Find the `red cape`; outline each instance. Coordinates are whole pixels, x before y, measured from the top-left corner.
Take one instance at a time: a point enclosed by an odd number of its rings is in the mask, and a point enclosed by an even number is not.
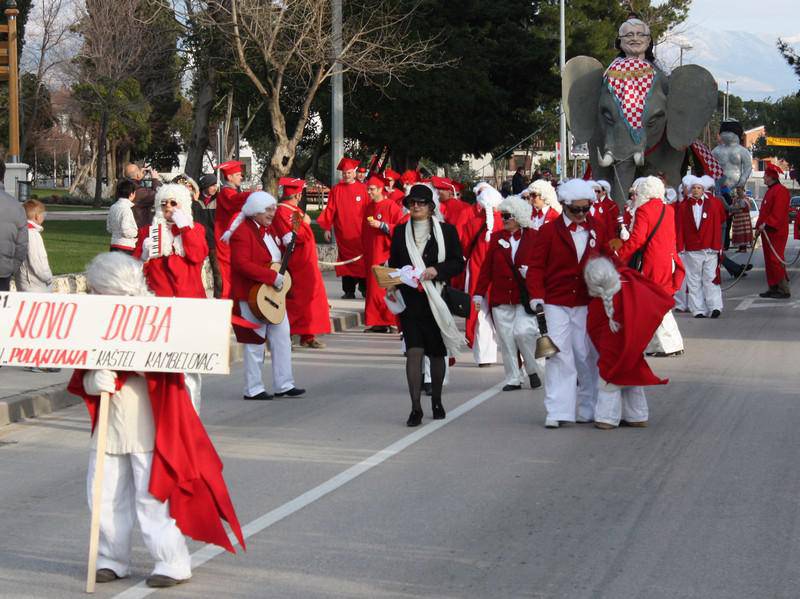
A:
[[[239,522],[222,475],[223,465],[194,408],[185,387],[183,375],[175,373],[145,373],[153,414],[156,436],[149,488],[149,492],[160,501],[170,501],[170,514],[183,534],[201,542],[211,543],[236,553],[221,520],[227,521],[242,548],[246,548]],[[83,398],[89,411],[93,431],[96,424],[100,397],[86,394],[83,384],[84,370],[75,370],[67,388],[69,392]],[[128,373],[118,372],[118,386],[124,382]]]
[[[659,378],[653,373],[644,357],[644,352],[665,314],[674,306],[674,300],[657,284],[646,278],[636,271],[623,266],[619,270],[622,285],[620,291],[613,297],[614,320],[622,325],[617,334],[612,331],[601,299],[593,297],[588,308],[587,331],[599,355],[598,365],[601,377],[607,382],[621,386],[641,386],[666,384],[668,380]]]

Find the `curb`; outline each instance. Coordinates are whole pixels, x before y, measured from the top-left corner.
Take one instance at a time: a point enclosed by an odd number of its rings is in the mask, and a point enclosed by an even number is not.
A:
[[[65,382],[47,387],[30,391],[6,398],[0,400],[0,427],[27,419],[34,418],[82,403],[82,399],[67,392]],[[348,311],[338,310],[330,314],[332,332],[341,332],[363,325],[364,311],[358,310]],[[231,364],[241,361],[243,353],[242,347],[232,335],[230,349],[230,358]]]

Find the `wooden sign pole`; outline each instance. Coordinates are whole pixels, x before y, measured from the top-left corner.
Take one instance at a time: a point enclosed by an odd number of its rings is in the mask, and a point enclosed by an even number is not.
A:
[[[104,466],[107,438],[110,395],[105,392],[101,394],[95,433],[96,437],[96,448],[92,494],[91,524],[86,589],[87,593],[95,593],[97,561],[99,548],[100,520],[102,505],[102,495],[104,472]]]
[[[20,159],[19,105],[19,81],[18,60],[17,27],[16,22],[19,12],[14,1],[10,0],[5,11],[8,29],[8,59],[9,71],[8,75],[9,87],[9,98],[8,102],[9,118],[9,151],[7,163],[18,163]]]

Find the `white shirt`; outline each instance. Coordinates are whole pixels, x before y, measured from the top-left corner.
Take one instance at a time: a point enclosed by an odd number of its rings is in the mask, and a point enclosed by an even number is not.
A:
[[[521,240],[522,230],[519,230],[520,238],[515,240],[514,234],[509,238],[509,242],[511,247],[511,258],[513,263],[517,250],[519,246]]]
[[[119,198],[109,209],[107,220],[107,230],[111,235],[111,246],[116,247],[125,248],[133,250],[136,246],[138,234],[138,229],[132,211],[133,203],[126,198]]]
[[[538,231],[545,222],[545,220],[547,213],[550,207],[546,205],[542,209],[542,216],[540,217],[533,215],[532,218],[532,228]],[[535,208],[532,210],[536,210]]]
[[[273,262],[280,262],[282,258],[282,254],[277,241],[269,234],[265,234],[263,239],[267,248],[271,254]]]
[[[698,205],[696,204],[692,205],[692,210],[695,224],[697,229],[699,230],[701,223],[702,219],[702,215],[705,208],[705,203],[706,199],[703,197],[703,205]]]
[[[586,228],[586,224],[578,224],[578,225],[575,231],[570,231],[573,241],[575,245],[578,262],[581,261],[587,246],[589,237],[589,233]],[[562,214],[562,218],[568,228],[572,223],[566,214]]]

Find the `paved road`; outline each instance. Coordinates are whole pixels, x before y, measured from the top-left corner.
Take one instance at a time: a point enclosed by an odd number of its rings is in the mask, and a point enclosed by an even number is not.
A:
[[[797,597],[800,579],[798,432],[800,425],[795,354],[799,348],[798,303],[760,300],[754,295],[763,289],[763,272],[758,269],[728,293],[725,313],[719,321],[678,318],[688,346],[686,357],[655,361],[657,373],[671,377],[671,385],[650,391],[651,428],[599,431],[586,424],[545,431],[541,392],[496,393],[502,368],[478,369],[465,359],[455,368],[444,400],[451,417],[412,431],[403,426],[408,408],[398,342],[394,337],[351,332],[330,336],[328,351],[295,353],[298,381],[311,390],[307,397],[256,404],[240,401],[238,370],[228,378],[206,378],[202,416],[226,464],[225,473],[241,519],[251,533],[246,554],[215,556],[195,569],[192,583],[167,592],[170,597],[213,598],[383,598],[406,597],[699,598]],[[79,406],[0,431],[0,597],[81,597],[88,525],[84,486],[88,439],[85,413]],[[99,597],[145,597],[147,590],[138,585],[151,564],[137,535],[133,578],[100,587]]]
[[[98,210],[88,209],[86,210],[64,211],[48,211],[47,216],[47,220],[54,221],[105,221],[107,218],[108,210],[104,209]]]

